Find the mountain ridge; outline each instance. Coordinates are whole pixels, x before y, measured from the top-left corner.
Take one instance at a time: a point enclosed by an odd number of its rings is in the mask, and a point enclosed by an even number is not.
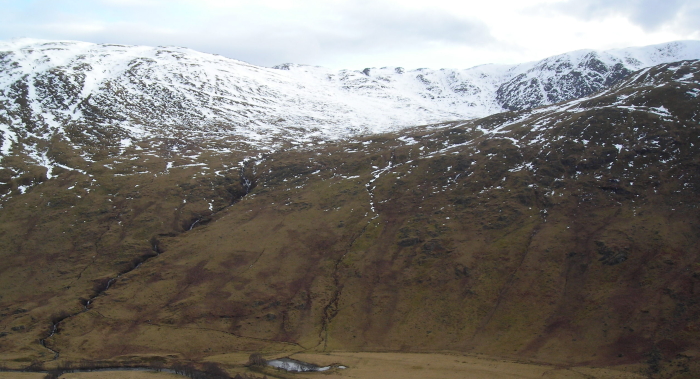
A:
[[[258,67],[244,62],[183,48],[92,44],[82,42],[20,40],[0,43],[0,67],[4,71],[0,83],[0,116],[4,121],[2,153],[7,154],[12,143],[17,141],[17,131],[33,123],[62,134],[66,124],[94,124],[118,129],[123,136],[181,131],[220,132],[238,135],[252,142],[271,144],[291,132],[294,139],[333,138],[395,130],[412,125],[481,117],[507,110],[525,109],[571,99],[598,91],[638,69],[660,63],[700,57],[700,41],[687,41],[601,52],[581,50],[519,65],[484,65],[462,70],[442,70],[389,68],[356,70],[331,70],[318,67],[286,64],[270,68]]]

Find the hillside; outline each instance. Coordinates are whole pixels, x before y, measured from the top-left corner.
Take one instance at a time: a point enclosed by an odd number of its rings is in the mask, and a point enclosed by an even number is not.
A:
[[[629,74],[603,92],[544,107],[499,113],[483,118],[426,125],[389,133],[333,139],[276,139],[279,149],[253,145],[247,136],[170,131],[160,134],[125,134],[122,126],[113,129],[84,124],[98,139],[66,120],[65,138],[29,121],[22,130],[13,121],[4,124],[38,147],[34,156],[15,144],[3,158],[0,230],[0,358],[17,367],[36,361],[95,359],[205,359],[234,351],[275,353],[340,351],[467,352],[563,365],[628,366],[654,376],[691,377],[700,370],[698,283],[700,279],[699,235],[700,62],[683,61],[658,65]],[[19,116],[36,117],[20,109],[35,109],[18,96]],[[68,114],[84,103],[63,98]],[[3,108],[9,115],[14,103],[6,101]]]

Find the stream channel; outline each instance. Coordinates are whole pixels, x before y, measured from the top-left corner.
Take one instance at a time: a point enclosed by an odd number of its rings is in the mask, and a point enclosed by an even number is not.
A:
[[[60,316],[52,320],[52,326],[49,334],[38,342],[45,348],[54,354],[53,360],[57,360],[60,356],[60,352],[51,348],[47,345],[46,341],[51,338],[60,331],[60,326],[61,322],[91,310],[90,306],[94,300],[101,296],[110,288],[112,284],[122,276],[137,269],[143,264],[150,259],[159,256],[163,251],[159,248],[157,238],[151,242],[153,253],[141,257],[138,263],[131,268],[121,272],[115,277],[109,279],[106,284],[105,288],[97,290],[94,295],[87,300],[83,305],[83,309],[75,313],[66,315]],[[255,159],[251,158],[246,158],[239,164],[240,168],[240,183],[246,192],[231,200],[231,205],[239,201],[253,190],[256,185],[254,164],[253,166],[252,179],[246,176],[245,167],[251,162],[256,163]],[[201,216],[189,226],[188,231],[192,230],[201,220]]]
[[[97,290],[94,295],[83,303],[83,309],[75,313],[58,317],[52,321],[52,327],[50,333],[44,338],[39,340],[40,344],[45,348],[54,354],[53,360],[57,360],[60,356],[60,352],[51,348],[52,347],[47,346],[46,341],[58,333],[61,322],[91,310],[90,306],[94,300],[103,295],[112,285],[112,284],[122,276],[139,268],[144,263],[152,258],[159,256],[162,252],[157,242],[153,242],[152,247],[153,253],[141,257],[137,264],[136,264],[131,268],[120,273],[115,277],[109,279],[103,289]]]
[[[348,367],[339,365],[325,366],[323,367],[297,360],[289,358],[280,358],[278,359],[270,360],[266,362],[267,365],[290,372],[319,372],[326,371],[332,368],[344,369]]]

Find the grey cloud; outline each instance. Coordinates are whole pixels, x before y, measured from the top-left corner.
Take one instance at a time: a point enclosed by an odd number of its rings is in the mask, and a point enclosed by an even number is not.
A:
[[[700,6],[696,0],[571,0],[554,6],[565,13],[588,20],[615,15],[620,15],[626,17],[633,23],[648,31],[656,30],[663,26],[668,26],[688,32],[697,31],[700,27],[698,13]]]
[[[356,2],[354,7],[327,9],[327,16],[310,25],[277,25],[267,31],[268,35],[289,42],[278,47],[285,57],[290,57],[286,61],[303,62],[305,58],[335,55],[340,56],[344,55],[386,53],[398,51],[420,51],[430,46],[443,45],[481,46],[498,44],[486,25],[478,21],[461,19],[449,13],[436,11],[415,11],[392,8],[383,3]]]
[[[342,27],[356,30],[355,40],[365,45],[382,44],[412,44],[426,42],[439,42],[464,45],[483,45],[494,42],[486,25],[476,20],[464,20],[444,11],[395,9],[385,4],[367,2],[360,8],[342,10],[343,16],[346,20]]]
[[[678,27],[684,32],[689,33],[696,33],[696,36],[700,36],[700,4],[696,4],[695,6],[686,8],[680,15]]]
[[[329,61],[329,57],[342,57],[408,51],[421,51],[427,47],[439,45],[484,46],[497,44],[486,25],[476,20],[464,19],[444,11],[421,11],[398,8],[387,3],[366,1],[318,3],[313,9],[267,10],[258,14],[227,12],[217,15],[192,14],[164,5],[162,11],[158,11],[153,1],[145,5],[130,1],[106,1],[96,1],[87,4],[73,0],[37,0],[30,6],[17,6],[0,24],[0,39],[24,36],[51,39],[70,39],[97,42],[150,45],[169,45],[186,46],[197,50],[214,53],[260,65],[269,66],[285,62],[310,63]],[[90,24],[98,27],[93,29],[72,26]],[[307,18],[307,11],[316,15]]]
[[[355,2],[353,7],[327,7],[322,9],[322,16],[306,21],[299,21],[298,14],[286,15],[282,12],[268,19],[253,19],[232,14],[225,14],[209,21],[208,25],[186,30],[176,36],[162,35],[162,39],[177,39],[182,44],[202,51],[213,52],[259,65],[270,66],[287,62],[314,64],[318,62],[329,61],[328,57],[389,53],[395,51],[418,51],[435,44],[481,46],[498,43],[491,35],[487,27],[478,21],[461,19],[445,12],[423,12],[395,9],[381,3]]]

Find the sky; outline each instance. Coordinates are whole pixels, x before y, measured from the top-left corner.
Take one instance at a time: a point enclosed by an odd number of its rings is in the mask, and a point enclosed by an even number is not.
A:
[[[607,49],[648,45],[678,40],[700,40],[700,1],[696,0],[417,0],[195,0],[0,0],[0,39],[29,38],[156,46],[181,46],[240,60],[265,67],[288,62],[336,68],[360,69],[367,67],[400,66],[406,68],[467,68],[486,63],[511,64],[532,61],[578,49]]]

